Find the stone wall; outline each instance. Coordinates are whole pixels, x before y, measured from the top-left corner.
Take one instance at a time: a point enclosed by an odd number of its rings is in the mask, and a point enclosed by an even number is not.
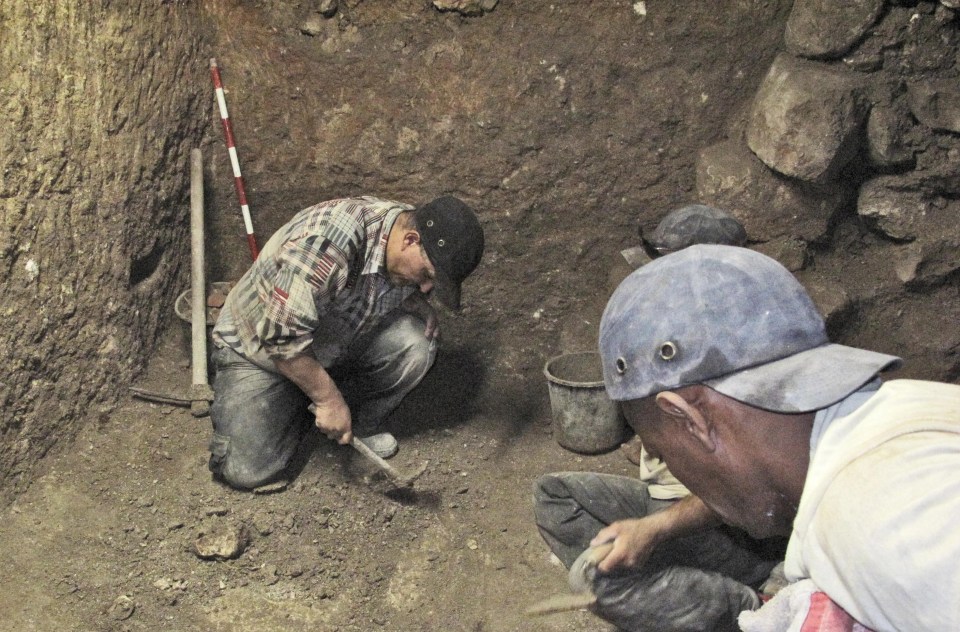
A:
[[[786,263],[814,291],[835,333],[854,341],[870,340],[863,332],[869,327],[877,344],[912,361],[913,374],[945,380],[960,377],[957,293],[960,263],[960,3],[954,1],[796,0],[785,29],[783,50],[772,63],[748,110],[733,123],[731,137],[701,151],[697,171],[697,191],[702,200],[727,208],[743,221],[754,246]],[[923,329],[910,329],[904,318],[904,304],[930,317],[913,320],[927,323]]]
[[[94,420],[114,403],[145,362],[174,297],[175,285],[189,269],[189,209],[186,202],[190,148],[198,142],[201,117],[209,108],[209,82],[198,33],[199,9],[190,1],[143,0],[64,2],[5,0],[0,5],[0,161],[0,273],[4,281],[0,292],[5,325],[0,335],[0,356],[5,360],[0,385],[0,490],[7,497],[28,481],[31,466],[56,443],[72,437],[82,420]]]

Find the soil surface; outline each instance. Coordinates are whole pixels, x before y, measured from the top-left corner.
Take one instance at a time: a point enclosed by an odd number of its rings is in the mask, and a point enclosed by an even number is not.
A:
[[[259,43],[285,57],[250,72],[249,83],[286,82],[285,74],[326,79],[304,84],[279,116],[276,103],[244,102],[236,73],[231,96],[252,196],[265,201],[261,237],[323,192],[380,194],[413,202],[420,182],[407,176],[407,155],[384,163],[383,190],[372,190],[365,163],[330,175],[321,192],[305,146],[318,142],[285,118],[310,114],[332,83],[362,69],[371,85],[386,85],[401,50],[422,50],[449,30],[499,63],[472,74],[514,96],[484,98],[482,114],[500,122],[463,128],[435,165],[418,158],[417,167],[447,183],[462,175],[462,194],[486,202],[489,242],[482,269],[467,284],[462,315],[442,314],[443,346],[434,369],[390,421],[402,449],[390,463],[405,473],[427,466],[411,490],[394,491],[358,453],[313,434],[305,445],[290,485],[261,495],[234,491],[212,481],[206,466],[210,418],[194,418],[186,408],[129,399],[47,456],[30,488],[2,512],[0,523],[0,617],[2,630],[252,631],[331,630],[607,631],[613,629],[583,610],[529,620],[522,612],[540,599],[567,592],[566,571],[552,561],[533,524],[531,487],[539,474],[560,470],[589,470],[632,475],[637,472],[618,449],[591,457],[562,449],[553,433],[544,362],[559,353],[592,350],[616,252],[634,242],[637,222],[650,229],[665,212],[691,200],[696,152],[723,135],[723,127],[750,96],[773,54],[780,43],[780,32],[752,26],[751,13],[782,25],[788,2],[691,3],[689,11],[671,3],[576,3],[584,22],[571,18],[573,3],[501,3],[499,21],[420,20],[424,2],[368,3],[340,0],[358,16],[325,51],[296,28],[305,15],[293,2],[212,3],[222,11],[223,39]],[[137,386],[161,393],[189,393],[190,374],[186,326],[171,315],[172,325]],[[237,214],[227,167],[221,166],[211,214],[216,218]],[[231,241],[232,253],[213,250],[211,280],[230,279],[245,254]],[[486,133],[495,138],[475,160],[484,182],[455,170],[463,145],[480,144]],[[841,332],[858,345],[884,349],[890,334],[866,326]],[[938,305],[919,296],[914,325],[896,336],[919,336]],[[369,68],[353,38],[360,33],[369,49],[394,51]],[[846,257],[855,257],[863,233],[848,223],[832,239],[853,241]],[[206,559],[200,555],[211,541],[236,548],[230,559]],[[533,134],[535,114],[514,106],[532,101],[552,132]],[[631,6],[651,6],[649,23],[626,23]],[[580,83],[572,94],[555,67],[568,63]],[[457,83],[446,94],[424,87],[419,102],[453,99]],[[275,24],[239,20],[266,6]],[[857,265],[867,287],[884,267]],[[842,270],[849,260],[824,256],[820,265]],[[220,56],[224,68],[244,68],[237,54]],[[958,295],[953,284],[938,297],[953,305]],[[507,64],[521,50],[527,63]],[[514,173],[508,179],[497,175],[506,164]],[[417,88],[398,81],[397,92]],[[255,50],[243,62],[260,61]]]
[[[188,409],[133,399],[82,432],[71,449],[48,460],[47,471],[5,512],[0,527],[0,564],[5,572],[0,604],[7,630],[227,630],[231,631],[332,630],[612,630],[586,611],[528,619],[522,612],[540,599],[568,591],[565,570],[553,563],[532,522],[531,483],[544,471],[564,469],[631,473],[635,469],[618,450],[597,456],[578,455],[561,448],[552,435],[546,381],[531,386],[525,422],[498,410],[495,396],[463,406],[436,394],[452,395],[442,382],[464,368],[448,353],[396,416],[401,451],[390,463],[403,473],[428,465],[412,489],[395,490],[359,453],[314,434],[307,443],[301,470],[288,487],[268,494],[239,493],[212,481],[206,468],[210,418],[193,418]],[[190,376],[185,332],[173,330],[152,362],[148,376],[137,386],[164,393],[188,393]],[[234,559],[201,559],[196,549],[210,538],[229,538],[245,534],[249,545]],[[504,389],[517,376],[500,375]]]

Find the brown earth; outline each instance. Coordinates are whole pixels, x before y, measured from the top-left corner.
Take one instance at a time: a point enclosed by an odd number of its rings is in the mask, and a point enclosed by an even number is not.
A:
[[[560,614],[539,620],[523,619],[521,612],[538,599],[566,590],[565,572],[552,563],[530,520],[530,484],[544,470],[591,468],[627,473],[632,466],[616,452],[598,457],[579,456],[560,448],[551,436],[548,413],[544,413],[545,384],[530,392],[530,412],[497,410],[496,398],[471,402],[465,393],[452,393],[436,370],[414,399],[405,403],[399,417],[418,422],[415,430],[397,431],[403,450],[390,462],[401,471],[412,471],[427,460],[427,469],[411,490],[394,491],[359,454],[314,435],[310,453],[298,476],[286,490],[266,495],[236,492],[211,481],[206,466],[209,419],[192,417],[187,409],[132,400],[81,433],[71,450],[48,463],[46,472],[6,512],[0,532],[4,575],[0,606],[8,630],[539,630],[610,629],[587,613]],[[186,391],[188,353],[181,335],[168,336],[141,387],[169,393]],[[205,534],[217,535],[231,529],[246,529],[251,545],[236,560],[203,560],[194,553],[194,543]],[[436,368],[450,372],[466,367],[449,359]]]
[[[587,468],[627,474],[633,467],[616,452],[596,457],[578,456],[561,448],[552,438],[548,412],[544,412],[545,383],[529,391],[529,411],[500,411],[495,397],[458,404],[437,370],[398,415],[418,428],[397,431],[403,449],[390,463],[404,472],[429,464],[411,490],[396,491],[356,452],[313,435],[310,453],[293,483],[283,491],[264,495],[236,492],[211,481],[206,466],[209,419],[192,417],[187,409],[132,400],[83,431],[69,451],[48,463],[45,473],[5,512],[0,531],[5,588],[0,594],[0,608],[8,630],[228,630],[232,631],[337,630],[611,630],[586,612],[559,614],[537,620],[523,618],[522,611],[541,598],[567,590],[564,570],[552,564],[531,520],[530,488],[535,476],[546,470]],[[186,391],[188,354],[179,331],[167,337],[141,387],[169,393]],[[242,529],[249,533],[250,545],[236,560],[203,560],[192,546],[200,537]],[[455,372],[467,367],[447,357],[437,369]]]
[[[641,20],[629,2],[505,2],[481,19],[437,13],[422,2],[341,2],[340,23],[328,23],[326,37],[307,37],[299,29],[309,3],[281,2],[211,3],[213,30],[261,239],[302,206],[336,195],[371,193],[413,202],[449,190],[476,204],[488,233],[485,263],[466,288],[462,315],[443,314],[444,346],[436,367],[391,421],[402,451],[391,463],[407,472],[429,462],[412,492],[391,493],[358,454],[314,436],[303,452],[302,469],[288,488],[273,494],[242,494],[212,482],[206,468],[209,421],[180,408],[129,399],[81,429],[76,439],[48,454],[30,488],[2,512],[0,628],[14,630],[214,630],[229,631],[342,630],[611,630],[585,611],[526,620],[521,611],[537,600],[567,590],[564,569],[552,564],[531,520],[531,485],[539,473],[562,469],[632,473],[636,470],[618,451],[585,457],[560,448],[552,434],[543,363],[561,352],[592,349],[616,251],[635,242],[636,226],[652,227],[665,211],[692,199],[696,153],[725,135],[727,123],[741,112],[778,48],[790,2],[647,2],[649,15]],[[934,356],[922,331],[941,326],[942,313],[958,313],[956,282],[925,292],[920,287],[906,317],[891,299],[860,305],[832,328],[850,342],[887,351],[913,350]],[[209,157],[210,279],[235,279],[246,263],[218,122],[212,113],[203,151]],[[847,216],[819,251],[815,270],[855,271],[854,286],[867,296],[876,279],[890,276],[882,242]],[[161,392],[188,392],[190,376],[184,327],[169,311],[169,327],[138,386]],[[250,544],[235,560],[203,560],[192,549],[199,537],[231,530],[247,532]],[[403,137],[378,144],[379,127],[395,116],[413,121]],[[926,363],[903,373],[945,378]],[[447,100],[459,107],[445,120],[433,116]],[[393,105],[373,98],[387,84]],[[418,63],[433,81],[416,83]],[[352,111],[341,103],[344,89],[353,97]],[[912,324],[892,331],[880,322]]]

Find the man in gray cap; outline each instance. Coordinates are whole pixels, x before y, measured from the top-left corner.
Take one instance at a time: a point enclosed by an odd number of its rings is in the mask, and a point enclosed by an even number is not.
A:
[[[808,581],[863,626],[876,630],[940,631],[960,629],[960,532],[955,525],[960,512],[960,386],[913,380],[879,381],[880,372],[900,365],[897,357],[829,342],[822,319],[801,284],[776,261],[747,249],[724,246],[694,246],[645,265],[624,280],[608,302],[600,326],[600,348],[606,389],[653,455],[660,456],[713,516],[758,538],[790,536],[784,570],[789,581]],[[601,530],[592,542],[613,545],[595,570],[594,585],[621,582],[642,544],[622,522]],[[653,624],[656,629],[710,629],[695,626],[679,628]]]
[[[584,472],[557,472],[542,476],[534,487],[535,519],[543,538],[570,571],[571,588],[588,584],[599,600],[594,612],[627,630],[735,630],[737,613],[760,605],[756,588],[766,579],[783,554],[783,541],[759,543],[737,529],[719,528],[720,521],[677,480],[658,456],[650,453],[636,437],[622,447],[628,458],[640,467],[639,478]],[[648,240],[641,234],[642,245],[620,253],[632,270],[664,255],[700,243],[744,244],[747,236],[740,222],[722,210],[699,204],[676,209],[663,218]],[[599,577],[594,581],[596,561],[590,543],[603,528],[615,523],[622,544],[628,537],[636,543],[625,563],[634,569],[615,578]],[[630,271],[614,280],[621,281]]]
[[[451,309],[460,309],[460,285],[479,263],[485,246],[482,228],[472,209],[455,197],[444,196],[418,207],[373,197],[339,199],[317,204],[301,211],[271,237],[250,269],[230,292],[213,332],[215,369],[210,468],[216,477],[237,488],[252,489],[281,477],[311,419],[328,438],[347,444],[354,435],[385,459],[397,452],[396,438],[381,429],[386,418],[427,373],[436,358],[438,318],[427,297],[434,294]],[[311,403],[316,411],[312,417],[306,412]]]

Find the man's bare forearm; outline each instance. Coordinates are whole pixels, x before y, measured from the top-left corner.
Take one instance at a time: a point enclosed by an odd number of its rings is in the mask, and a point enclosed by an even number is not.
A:
[[[340,397],[339,389],[322,365],[312,356],[305,354],[289,359],[283,360],[275,359],[274,363],[278,371],[297,385],[314,403],[321,403],[327,401],[332,397]]]
[[[695,495],[690,495],[674,503],[669,507],[661,511],[648,516],[648,519],[657,520],[661,536],[660,541],[686,535],[712,527],[719,526],[721,522],[720,518]]]
[[[314,413],[316,426],[329,438],[345,444],[352,440],[352,418],[348,407],[335,383],[320,363],[313,356],[302,355],[291,359],[274,361],[279,372],[299,386],[315,405]]]
[[[694,496],[688,496],[663,510],[643,517],[617,521],[601,530],[590,543],[593,548],[612,541],[614,545],[600,562],[597,568],[602,572],[609,572],[618,567],[638,568],[644,564],[658,545],[669,540],[709,528],[720,524],[719,517],[698,498]]]

